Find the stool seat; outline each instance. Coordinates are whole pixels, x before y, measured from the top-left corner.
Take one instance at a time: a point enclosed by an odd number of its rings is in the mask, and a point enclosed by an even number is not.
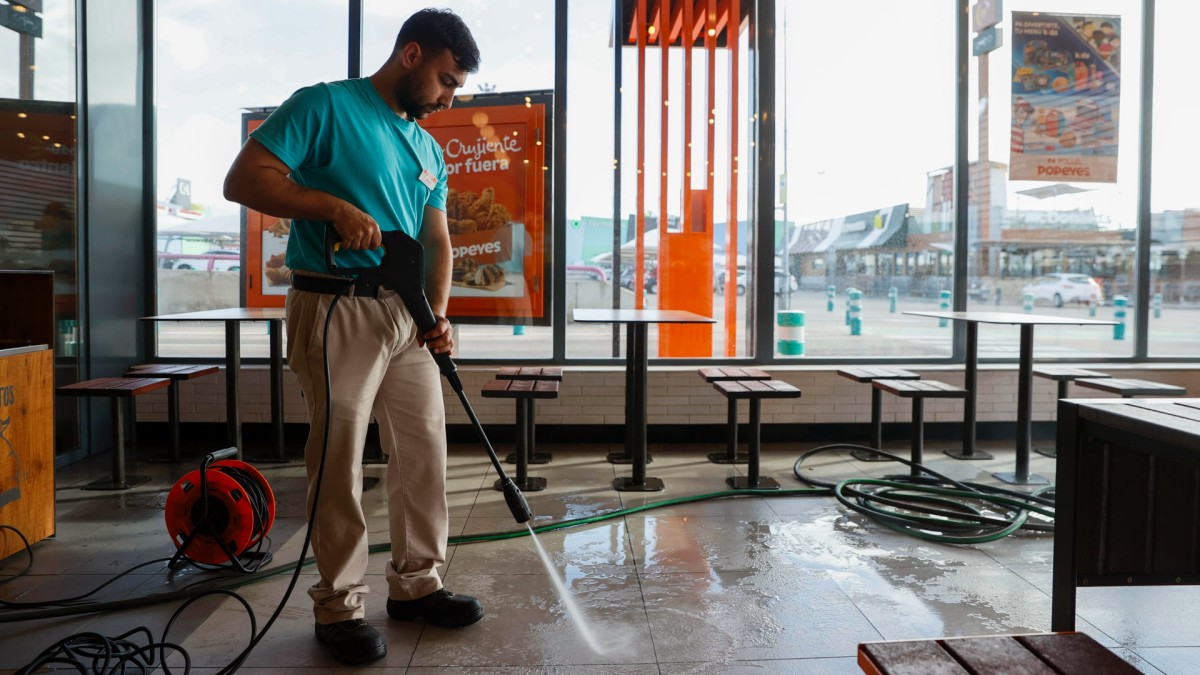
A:
[[[1110,374],[1085,369],[1066,366],[1045,366],[1034,368],[1032,372],[1034,376],[1057,381],[1057,388],[1056,401],[1069,397],[1069,383],[1083,379],[1091,379],[1110,378]],[[1055,447],[1040,447],[1033,450],[1039,454],[1053,458],[1057,456]]]
[[[83,489],[94,490],[122,490],[131,488],[148,481],[150,477],[146,475],[127,475],[125,469],[125,457],[124,424],[121,401],[129,398],[132,406],[132,398],[141,394],[168,387],[172,380],[161,378],[131,377],[133,378],[98,378],[59,387],[57,391],[60,395],[84,397],[104,397],[110,400],[112,423],[112,457],[111,480],[100,479],[87,484]]]
[[[860,643],[858,651],[858,663],[863,672],[881,675],[906,675],[916,673],[1036,673],[1072,675],[1091,675],[1101,673],[1113,675],[1136,674],[1141,672],[1083,632],[988,636]]]
[[[965,398],[969,392],[965,389],[944,382],[933,380],[907,380],[882,379],[871,382],[873,386],[891,394],[905,398],[921,399],[926,398]]]
[[[910,452],[912,465],[909,475],[914,479],[920,477],[921,471],[918,467],[922,462],[924,433],[923,426],[923,406],[925,398],[964,398],[970,393],[966,389],[936,380],[914,380],[881,379],[872,381],[872,386],[878,390],[887,392],[900,397],[912,400]]]
[[[1138,379],[1112,378],[1089,378],[1076,380],[1075,383],[1079,386],[1090,388],[1117,394],[1124,398],[1159,396],[1186,396],[1187,392],[1186,388],[1179,386]]]
[[[527,463],[546,463],[550,461],[549,453],[545,453],[540,456],[535,451],[535,439],[534,402],[538,399],[557,399],[561,382],[561,369],[537,369],[542,370],[557,370],[557,379],[528,379],[545,373],[527,372],[523,374],[516,368],[508,370],[507,375],[518,377],[524,375],[525,379],[497,379],[485,384],[480,393],[484,398],[503,398],[514,399],[516,404],[516,450],[507,457],[506,461],[515,463],[517,470],[514,482],[521,491],[540,491],[547,487],[547,479],[528,475]],[[495,490],[502,491],[504,486],[499,479],[494,484]]]
[[[879,379],[899,379],[920,380],[920,375],[911,371],[893,367],[852,367],[840,369],[836,371],[839,376],[862,383],[869,383]],[[871,396],[871,447],[878,450],[882,450],[882,401],[881,390],[872,387]],[[889,461],[889,457],[867,450],[857,449],[850,452],[852,457],[860,461],[869,462]]]
[[[485,384],[481,391],[481,395],[486,398],[507,398],[552,399],[557,397],[560,383],[552,380],[494,380]]]
[[[726,451],[709,453],[707,457],[710,462],[720,464],[731,464],[744,463],[749,460],[749,454],[738,452],[738,404],[736,398],[728,398],[727,403],[727,430]],[[708,383],[723,381],[754,380],[771,380],[770,374],[759,368],[725,367],[706,367],[698,369],[698,374]]]
[[[159,363],[132,366],[126,373],[126,377],[145,377],[149,376],[166,378],[172,381],[168,389],[168,432],[170,439],[170,451],[166,454],[149,458],[150,462],[179,462],[181,442],[180,434],[179,389],[176,383],[218,373],[220,369],[217,365],[193,364],[179,364]],[[131,412],[132,427],[136,433],[136,407]]]
[[[1064,381],[1068,382],[1080,379],[1089,378],[1094,379],[1112,377],[1106,373],[1079,368],[1058,366],[1045,366],[1034,368],[1032,372],[1034,376],[1059,381]]]
[[[88,397],[106,397],[129,398],[169,386],[171,380],[163,378],[126,377],[122,378],[99,378],[62,386],[57,388],[57,392],[61,395]]]
[[[796,398],[802,395],[801,390],[788,383],[777,380],[717,380],[712,383],[715,389],[731,401],[749,399],[749,423],[750,429],[747,476],[729,476],[726,481],[733,489],[779,489],[779,483],[770,477],[760,477],[761,431],[760,403],[764,399],[773,399]]]
[[[190,365],[168,364],[146,364],[133,366],[125,373],[125,377],[146,377],[165,378],[175,381],[189,380],[219,372],[220,367],[216,365]]]
[[[840,369],[836,371],[838,375],[862,383],[871,382],[878,379],[894,379],[915,380],[920,379],[920,375],[914,372],[899,368],[891,367],[854,367]]]
[[[755,368],[725,367],[709,367],[698,369],[698,373],[706,382],[748,380],[768,380],[772,379],[770,374],[761,369]]]
[[[500,380],[546,380],[561,381],[563,378],[563,369],[560,367],[501,367],[495,377]]]

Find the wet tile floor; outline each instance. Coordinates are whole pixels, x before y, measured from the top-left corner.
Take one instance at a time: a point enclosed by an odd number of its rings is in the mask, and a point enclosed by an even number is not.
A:
[[[655,445],[648,474],[665,480],[665,492],[617,493],[610,482],[630,470],[603,459],[616,445],[540,446],[554,453],[553,463],[529,468],[549,481],[548,490],[527,495],[539,526],[573,518],[596,520],[538,536],[602,651],[593,650],[556,591],[528,536],[451,546],[443,573],[447,589],[480,598],[488,615],[476,625],[456,631],[388,620],[384,610],[386,553],[371,554],[367,619],[385,635],[390,651],[385,659],[363,668],[339,668],[315,643],[306,588],[315,578],[307,566],[279,617],[241,671],[252,673],[318,672],[642,674],[733,673],[857,674],[856,645],[868,641],[1049,631],[1052,536],[1028,533],[971,546],[934,544],[889,530],[824,495],[725,498],[664,505],[606,518],[611,512],[725,490],[725,478],[746,469],[712,464],[704,458],[720,445]],[[96,594],[97,601],[125,600],[176,589],[216,574],[185,567],[171,575],[161,560],[175,553],[162,521],[167,489],[193,465],[139,464],[137,471],[154,475],[153,481],[127,493],[84,492],[77,487],[107,472],[107,458],[102,456],[58,470],[58,537],[35,545],[32,572],[0,587],[0,600],[30,602],[80,594],[136,564],[150,562]],[[1082,588],[1078,594],[1078,627],[1146,673],[1200,673],[1200,587]],[[6,623],[0,633],[0,673],[13,672],[64,636],[87,631],[113,636],[140,625],[160,637],[177,601],[129,609]],[[517,530],[499,493],[491,489],[495,474],[480,448],[458,444],[451,449],[448,485],[453,536]],[[194,604],[168,636],[188,650],[194,673],[216,673],[246,642],[250,627],[245,612],[233,599],[211,598]],[[294,465],[260,465],[279,501],[272,545],[276,564],[296,559],[303,539],[304,470]],[[925,454],[930,467],[956,479],[995,483],[989,472],[1012,469],[1012,452],[991,446],[992,461],[961,462],[943,456],[932,443]],[[844,454],[826,454],[805,465],[824,479],[899,473],[896,464],[855,462]],[[765,444],[761,472],[791,489],[806,487],[791,474],[794,461],[807,446]],[[262,626],[286,592],[290,573],[240,587]],[[384,491],[380,485],[363,493],[373,544],[386,542]],[[1032,469],[1053,479],[1054,461],[1035,454]],[[0,564],[0,578],[21,569],[25,559],[18,554]],[[383,466],[371,465],[365,475],[383,477]]]

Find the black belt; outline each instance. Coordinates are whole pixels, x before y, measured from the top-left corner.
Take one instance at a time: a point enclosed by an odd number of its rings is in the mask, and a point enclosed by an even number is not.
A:
[[[335,295],[344,295],[352,297],[365,297],[377,299],[384,287],[379,284],[368,283],[349,278],[343,279],[320,277],[298,274],[293,274],[292,287],[298,290]]]

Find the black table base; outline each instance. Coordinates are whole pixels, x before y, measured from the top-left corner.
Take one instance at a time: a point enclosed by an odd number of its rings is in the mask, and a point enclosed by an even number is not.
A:
[[[943,450],[944,454],[953,458],[961,460],[988,460],[993,459],[992,455],[977,449],[972,449],[957,448],[953,449]]]
[[[731,457],[727,451],[708,453],[707,458],[711,463],[720,464],[741,464],[748,463],[749,459],[749,454],[744,452],[738,452],[735,456]]]
[[[1051,482],[1044,477],[1038,474],[1028,474],[1022,476],[1016,472],[995,472],[991,475],[999,480],[1008,484],[1017,485],[1047,485]]]
[[[616,451],[608,454],[606,458],[607,461],[612,464],[634,464],[634,459],[624,451]],[[654,462],[651,454],[647,450],[645,463],[648,464]]]
[[[613,482],[613,486],[615,490],[625,492],[655,492],[665,490],[665,485],[661,479],[653,477],[645,477],[642,483],[635,483],[633,477],[616,477]]]

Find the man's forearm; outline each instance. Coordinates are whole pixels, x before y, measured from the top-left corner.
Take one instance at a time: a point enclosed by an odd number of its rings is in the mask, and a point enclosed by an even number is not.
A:
[[[267,215],[284,218],[332,222],[338,220],[340,213],[351,205],[329,193],[299,185],[286,176],[275,171],[256,171],[252,178],[235,174],[231,175],[225,186],[225,197]]]
[[[433,312],[440,316],[446,316],[450,292],[452,269],[452,254],[449,245],[439,242],[433,242],[426,249],[426,294]]]

